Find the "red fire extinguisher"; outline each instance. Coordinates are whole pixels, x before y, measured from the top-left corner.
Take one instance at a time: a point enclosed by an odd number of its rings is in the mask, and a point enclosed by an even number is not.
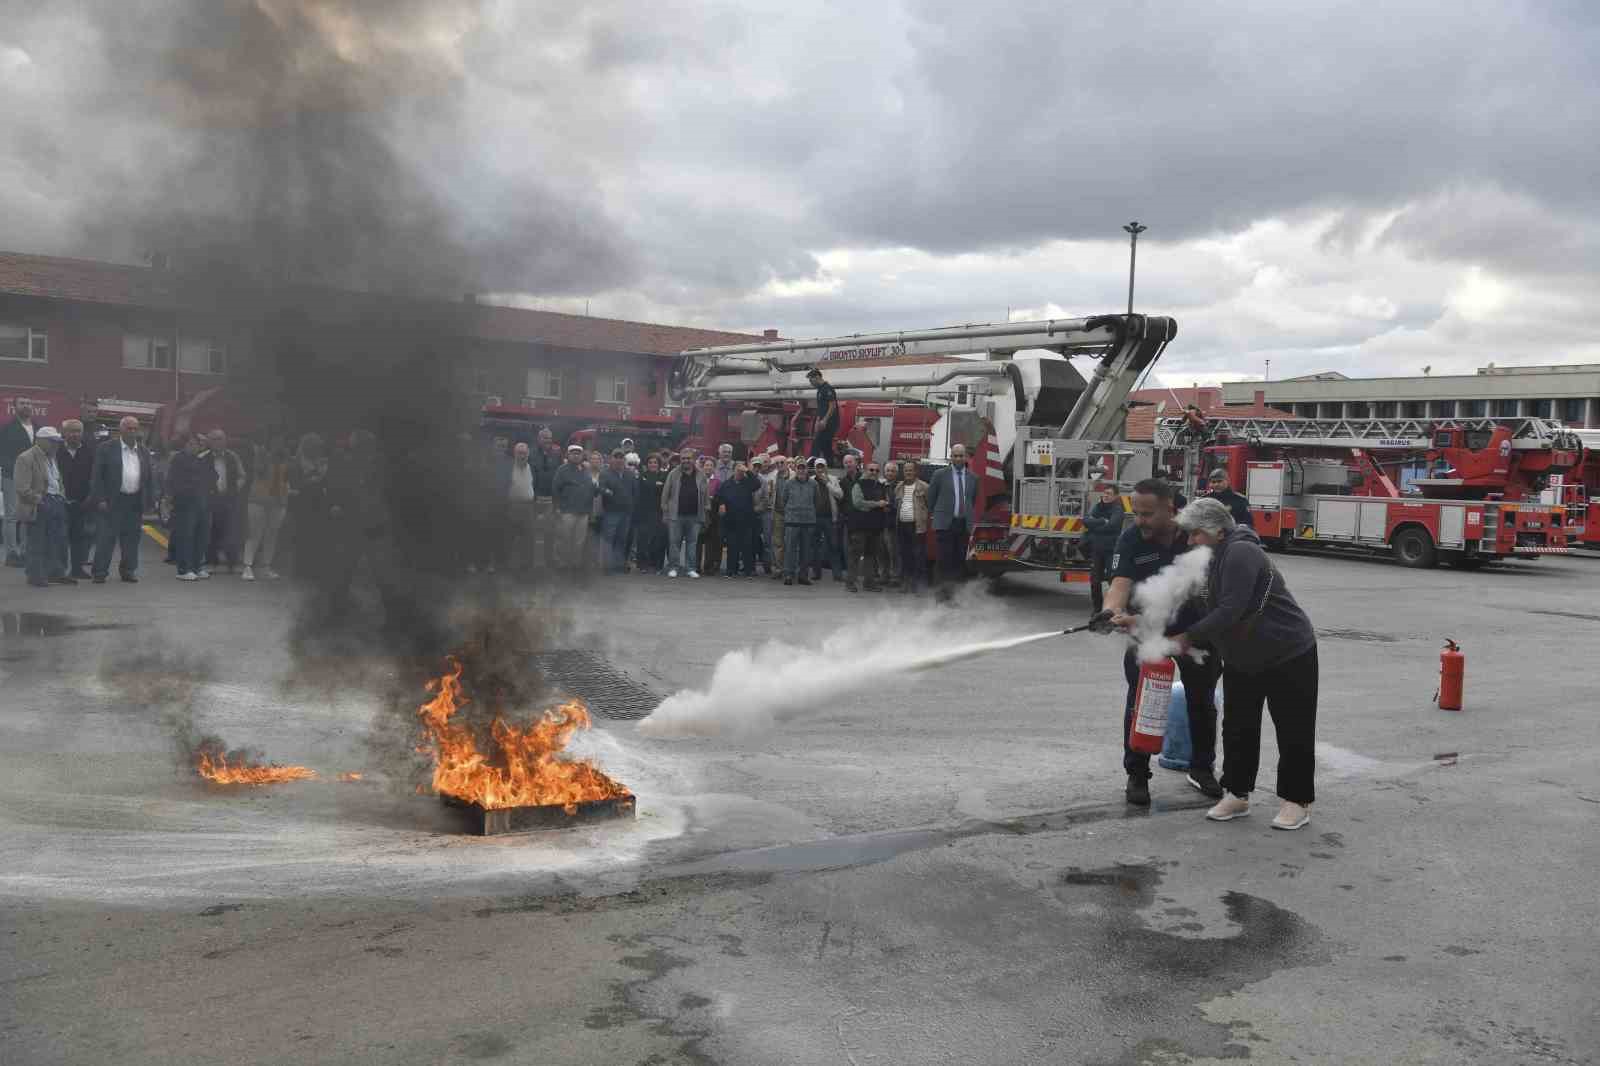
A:
[[[1154,662],[1141,662],[1135,690],[1136,694],[1128,744],[1134,752],[1154,755],[1160,753],[1164,745],[1167,717],[1176,670],[1174,661],[1170,658],[1163,658]]]
[[[1437,697],[1437,704],[1440,709],[1460,711],[1462,707],[1464,680],[1464,657],[1458,645],[1452,640],[1447,639],[1441,655],[1441,668],[1440,681]]]

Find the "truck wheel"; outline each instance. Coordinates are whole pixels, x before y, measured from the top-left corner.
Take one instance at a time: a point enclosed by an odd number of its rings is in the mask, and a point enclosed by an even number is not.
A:
[[[1426,531],[1418,527],[1413,526],[1403,529],[1395,535],[1392,545],[1395,556],[1402,565],[1412,568],[1432,568],[1436,563],[1436,551],[1432,539]]]

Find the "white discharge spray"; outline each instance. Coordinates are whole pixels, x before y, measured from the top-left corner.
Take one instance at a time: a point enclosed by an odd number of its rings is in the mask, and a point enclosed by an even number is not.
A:
[[[1059,630],[973,642],[971,628],[952,632],[949,615],[937,612],[920,616],[885,615],[833,632],[818,647],[805,648],[777,642],[728,652],[717,662],[707,688],[680,691],[671,696],[636,727],[645,735],[664,738],[754,733],[811,710],[825,708],[834,697],[881,682],[887,673],[929,670],[979,655],[1061,635]]]
[[[1132,634],[1138,646],[1138,656],[1141,661],[1152,662],[1177,654],[1178,648],[1175,641],[1164,635],[1164,631],[1174,618],[1182,605],[1203,588],[1212,556],[1211,547],[1199,546],[1179,556],[1170,564],[1134,588],[1133,604],[1140,612]],[[1203,657],[1204,652],[1192,651],[1191,655],[1197,658]]]

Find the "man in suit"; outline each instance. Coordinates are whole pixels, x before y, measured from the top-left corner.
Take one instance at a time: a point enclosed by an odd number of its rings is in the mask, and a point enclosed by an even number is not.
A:
[[[27,399],[18,398],[14,403],[15,417],[0,430],[0,490],[3,494],[3,518],[0,523],[3,528],[3,540],[5,552],[5,566],[22,567],[24,546],[18,530],[18,505],[14,467],[17,460],[23,452],[34,446],[35,429],[31,404]]]
[[[88,503],[95,445],[85,439],[83,423],[77,419],[66,419],[61,423],[62,443],[54,456],[64,484],[67,509],[67,537],[70,561],[70,576],[79,580],[88,580],[90,576],[86,569],[90,554],[90,529]]]
[[[928,507],[936,538],[941,579],[946,582],[957,582],[965,578],[966,554],[978,492],[977,478],[968,467],[965,447],[957,443],[950,450],[950,465],[936,473],[929,484]]]
[[[96,547],[92,565],[93,582],[97,584],[105,583],[114,549],[120,548],[119,574],[124,582],[136,582],[143,517],[154,505],[154,473],[151,455],[140,441],[140,427],[136,418],[128,415],[119,422],[119,440],[107,441],[96,449],[92,469],[89,500],[97,524]]]
[[[13,468],[18,505],[17,520],[27,534],[26,571],[28,585],[40,588],[53,584],[75,585],[77,581],[67,576],[66,498],[63,479],[55,460],[55,454],[61,442],[61,435],[54,427],[44,426],[36,431],[33,445],[19,456]]]

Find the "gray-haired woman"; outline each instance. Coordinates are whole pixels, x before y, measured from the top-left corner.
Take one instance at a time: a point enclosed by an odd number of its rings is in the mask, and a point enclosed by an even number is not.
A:
[[[1203,600],[1204,615],[1179,636],[1181,642],[1203,643],[1216,649],[1222,658],[1225,693],[1223,724],[1224,760],[1221,784],[1226,794],[1206,815],[1221,822],[1249,814],[1248,796],[1256,784],[1263,703],[1270,710],[1277,736],[1279,752],[1277,791],[1283,803],[1271,826],[1277,829],[1295,830],[1309,823],[1313,792],[1315,723],[1318,688],[1318,655],[1314,628],[1265,554],[1254,530],[1236,524],[1227,507],[1216,499],[1202,498],[1191,503],[1178,514],[1177,524],[1189,534],[1189,543],[1213,548]]]

